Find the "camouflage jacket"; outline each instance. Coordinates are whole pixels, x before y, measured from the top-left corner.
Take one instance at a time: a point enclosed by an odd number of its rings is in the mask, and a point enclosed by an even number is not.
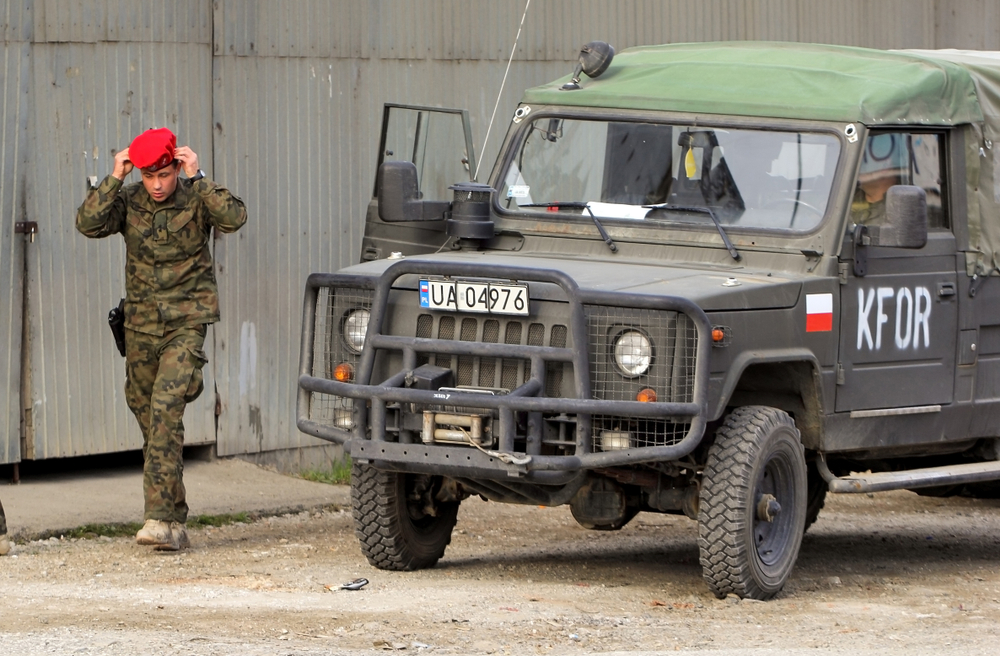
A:
[[[158,336],[169,330],[189,325],[219,321],[218,291],[210,248],[212,227],[222,233],[233,233],[245,224],[247,216],[243,201],[206,177],[192,184],[186,179],[179,179],[175,192],[164,203],[155,203],[140,182],[123,186],[123,182],[109,175],[96,188],[92,188],[77,212],[76,228],[87,237],[101,238],[118,233],[123,235],[127,251],[126,276],[125,326],[133,330]]]

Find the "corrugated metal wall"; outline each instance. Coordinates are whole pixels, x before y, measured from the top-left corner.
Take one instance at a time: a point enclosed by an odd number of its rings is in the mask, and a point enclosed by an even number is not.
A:
[[[35,453],[21,457],[48,457],[135,448],[139,436],[122,398],[121,361],[114,353],[103,317],[123,289],[121,241],[90,242],[76,234],[71,219],[83,196],[83,176],[109,173],[112,152],[146,126],[167,125],[198,151],[206,171],[245,199],[251,214],[246,229],[216,241],[223,319],[210,333],[221,408],[217,432],[220,454],[249,453],[322,443],[298,434],[294,422],[301,289],[308,272],[333,270],[358,260],[363,216],[371,193],[382,103],[391,102],[468,108],[485,180],[521,90],[569,72],[580,45],[594,39],[608,40],[619,49],[637,44],[724,39],[814,41],[876,47],[1000,48],[999,0],[840,0],[532,0],[486,150],[482,145],[525,0],[214,0],[0,0],[0,23],[8,59],[3,82],[7,114],[30,65],[33,69],[28,150],[15,172],[0,179],[0,201],[6,215],[23,200],[42,232],[28,250]],[[196,441],[214,438],[212,394],[206,394],[186,415],[189,437]],[[14,247],[4,235],[0,283],[8,288],[19,265]],[[8,129],[2,137],[4,163],[11,161],[12,137]],[[0,360],[3,381],[16,380],[16,369]],[[0,339],[14,339],[18,330],[0,327]],[[27,180],[25,196],[17,197],[18,180]],[[7,412],[8,438],[18,421]]]
[[[25,182],[28,154],[28,94],[30,75],[29,59],[31,14],[21,5],[7,8],[8,12],[0,21],[0,32],[4,40],[0,47],[0,124],[3,128],[0,132],[0,464],[20,461],[19,432],[20,416],[20,378],[24,255],[25,238],[14,233],[14,223],[25,220]]]
[[[74,228],[75,209],[83,200],[87,176],[104,177],[111,169],[114,152],[127,146],[133,135],[151,126],[168,126],[197,152],[206,170],[211,168],[211,12],[204,2],[142,3],[109,0],[105,2],[36,2],[34,45],[32,49],[33,84],[30,162],[27,189],[27,214],[39,224],[39,235],[28,250],[28,285],[33,438],[22,457],[38,459],[118,451],[142,447],[141,435],[124,401],[124,360],[116,353],[106,322],[107,313],[124,293],[124,243],[117,237],[97,241],[83,238]],[[185,419],[189,443],[210,442],[215,440],[214,395],[207,394],[188,409]],[[214,384],[210,371],[206,383]],[[138,181],[137,173],[126,182]]]

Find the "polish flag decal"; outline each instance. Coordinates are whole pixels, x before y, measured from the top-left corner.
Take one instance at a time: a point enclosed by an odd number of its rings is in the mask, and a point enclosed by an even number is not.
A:
[[[806,332],[828,332],[832,331],[833,323],[833,305],[831,293],[820,293],[818,294],[807,294],[806,299]]]

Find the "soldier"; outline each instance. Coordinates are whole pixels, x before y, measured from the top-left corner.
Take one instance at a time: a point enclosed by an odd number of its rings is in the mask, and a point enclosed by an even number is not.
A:
[[[7,536],[7,528],[4,510],[1,501],[0,504],[0,556],[8,554],[11,548],[11,546]]]
[[[907,173],[910,156],[908,144],[903,133],[881,133],[869,137],[863,156],[858,178],[858,183],[852,204],[852,219],[856,224],[881,225],[885,223],[885,201],[888,190],[895,185],[902,184],[903,177]]]
[[[165,128],[144,131],[115,156],[113,172],[89,192],[77,213],[76,228],[87,237],[100,238],[119,233],[126,243],[126,297],[124,302],[126,365],[125,398],[143,433],[145,526],[135,535],[139,544],[172,551],[190,546],[185,526],[188,510],[182,477],[183,415],[186,404],[197,398],[203,389],[202,369],[207,360],[203,348],[207,325],[219,320],[219,301],[210,248],[212,228],[221,233],[233,233],[245,224],[247,217],[243,201],[204,175],[196,155],[188,146],[177,147],[174,134]],[[122,184],[134,167],[141,169],[141,183]],[[182,168],[188,179],[178,177]]]

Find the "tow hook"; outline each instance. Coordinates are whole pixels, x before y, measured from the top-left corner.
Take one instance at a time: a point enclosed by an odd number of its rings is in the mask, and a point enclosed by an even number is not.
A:
[[[777,514],[781,513],[781,505],[773,495],[769,494],[764,494],[759,500],[756,511],[758,519],[769,522],[772,522]]]

